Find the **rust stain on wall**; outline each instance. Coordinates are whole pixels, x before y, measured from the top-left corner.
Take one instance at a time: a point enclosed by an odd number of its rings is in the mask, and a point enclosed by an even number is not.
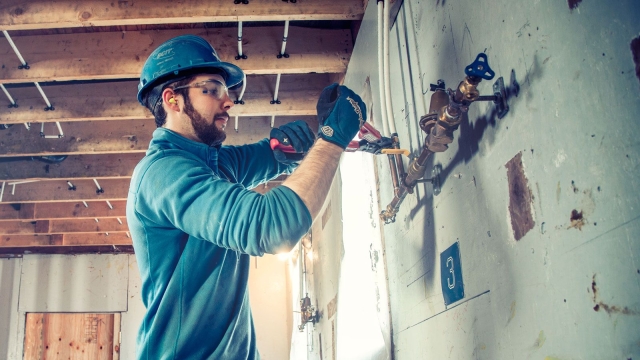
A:
[[[568,0],[568,5],[570,10],[574,10],[574,9],[578,8],[578,7],[582,0]]]
[[[630,45],[631,50],[635,66],[635,70],[637,78],[640,80],[640,36],[633,39]]]
[[[593,308],[594,311],[598,312],[602,309],[609,315],[613,314],[632,315],[640,315],[640,311],[630,309],[626,306],[622,307],[614,305],[607,304],[602,301],[598,301],[598,290],[596,282],[596,274],[594,274],[592,278],[591,289],[593,300],[595,304]]]
[[[531,191],[528,187],[528,181],[524,173],[522,161],[522,153],[520,152],[506,164],[509,187],[509,210],[511,219],[511,223],[515,239],[520,240],[527,232],[533,228],[535,224],[531,210],[532,196]]]
[[[573,228],[575,228],[579,230],[585,225],[586,221],[583,216],[583,212],[582,211],[578,212],[575,208],[571,213],[570,220],[571,223],[568,229]]]

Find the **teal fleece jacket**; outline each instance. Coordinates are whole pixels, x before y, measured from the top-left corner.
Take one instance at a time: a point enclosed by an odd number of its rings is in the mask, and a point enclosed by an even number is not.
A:
[[[312,221],[309,211],[297,194],[284,186],[276,187],[264,195],[248,190],[293,169],[276,162],[266,138],[251,145],[212,147],[192,141],[164,128],[158,128],[154,132],[147,154],[134,169],[127,201],[127,218],[142,282],[141,296],[147,310],[139,330],[136,349],[138,359],[234,359],[259,359],[247,288],[250,257],[289,251],[310,228]]]

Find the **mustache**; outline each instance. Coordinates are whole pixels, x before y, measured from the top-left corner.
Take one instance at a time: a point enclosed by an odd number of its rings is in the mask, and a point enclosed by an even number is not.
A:
[[[214,114],[213,120],[214,119],[215,121],[215,119],[223,117],[227,119],[231,118],[230,117],[227,111],[224,112]]]

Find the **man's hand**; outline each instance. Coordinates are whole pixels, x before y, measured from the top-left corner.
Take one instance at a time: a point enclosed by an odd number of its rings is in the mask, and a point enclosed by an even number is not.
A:
[[[366,106],[360,97],[351,90],[345,86],[340,86],[335,83],[324,89],[319,98],[317,105],[317,112],[319,123],[319,127],[318,136],[327,141],[335,144],[345,149],[358,132],[366,120]]]
[[[278,128],[273,128],[270,133],[270,139],[274,139],[278,141],[281,146],[288,147],[292,147],[294,151],[283,151],[277,148],[273,149],[275,158],[280,162],[286,164],[296,163],[302,160],[315,141],[315,136],[307,123],[301,120],[297,120],[283,125]]]

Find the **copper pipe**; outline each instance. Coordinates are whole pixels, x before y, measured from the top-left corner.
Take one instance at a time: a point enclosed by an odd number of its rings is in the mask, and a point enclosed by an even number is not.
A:
[[[396,163],[395,155],[390,154],[386,156],[388,157],[388,158],[391,175],[392,183],[393,184],[394,196],[396,196],[399,192],[399,185],[400,183],[397,170]]]
[[[423,177],[428,157],[433,153],[424,146],[418,158],[414,159],[409,166],[407,175],[397,191],[394,184],[394,197],[385,210],[380,214],[381,218],[386,223],[390,223],[395,221],[395,217],[402,202],[408,193],[412,193],[418,179]],[[395,169],[392,168],[392,176]]]

